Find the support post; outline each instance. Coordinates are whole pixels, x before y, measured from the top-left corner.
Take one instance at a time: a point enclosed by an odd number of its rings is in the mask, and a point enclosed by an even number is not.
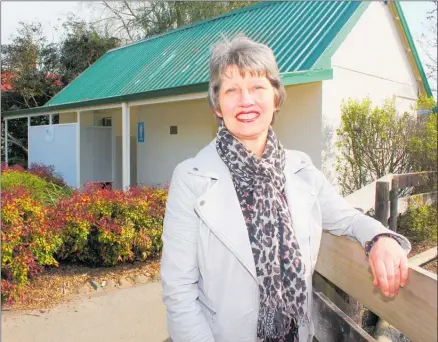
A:
[[[49,114],[49,125],[52,125],[53,123],[53,115],[51,114]]]
[[[81,171],[80,173],[81,167],[81,113],[79,110],[76,114],[77,115],[77,119],[76,140],[76,187],[79,188],[81,187]]]
[[[399,185],[399,181],[397,177],[395,175],[392,180],[390,195],[390,225],[389,229],[395,232],[397,231],[398,208],[398,199]]]
[[[27,134],[28,132],[27,139],[28,156],[27,161],[28,159],[28,168],[30,168],[30,163],[31,165],[30,158],[30,141],[31,123],[31,118],[32,117],[28,116],[27,125]]]
[[[379,221],[386,227],[388,227],[389,207],[389,182],[385,182],[377,181],[376,184],[375,210],[375,218]]]
[[[5,121],[5,161],[7,167],[8,165],[8,150],[9,152],[8,143],[8,119],[5,118],[4,123]]]
[[[129,188],[130,184],[130,109],[127,102],[123,102],[122,105],[122,188],[125,192]]]

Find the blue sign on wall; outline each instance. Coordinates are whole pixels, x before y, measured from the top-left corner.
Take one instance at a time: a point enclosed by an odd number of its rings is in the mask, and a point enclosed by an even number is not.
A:
[[[138,142],[144,142],[144,138],[145,132],[144,122],[138,122],[138,133],[137,131]]]

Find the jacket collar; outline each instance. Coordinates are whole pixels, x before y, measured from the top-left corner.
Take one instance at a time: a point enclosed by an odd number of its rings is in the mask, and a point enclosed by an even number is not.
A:
[[[227,167],[221,159],[216,150],[216,139],[214,139],[195,156],[194,161],[194,167],[190,173],[212,178],[217,180],[224,177],[229,177],[229,171]],[[295,151],[287,150],[286,157],[286,167],[285,172],[288,174],[294,174],[310,164],[308,160],[301,154]]]
[[[207,177],[213,180],[213,185],[198,199],[195,209],[203,221],[222,242],[237,258],[253,277],[257,281],[255,266],[246,225],[228,168],[221,159],[216,150],[215,139],[210,144],[200,151],[193,161],[193,166],[189,173],[203,177]],[[306,213],[309,209],[314,196],[309,187],[296,173],[308,165],[309,161],[305,159],[303,154],[292,151],[288,151],[285,171],[286,181],[285,191],[296,235],[301,249],[304,255],[308,255],[309,243],[308,227],[306,225]]]

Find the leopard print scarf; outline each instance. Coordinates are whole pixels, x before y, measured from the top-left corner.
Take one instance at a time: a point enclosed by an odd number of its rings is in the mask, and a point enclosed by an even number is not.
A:
[[[257,333],[259,340],[264,341],[274,340],[283,341],[293,328],[300,324],[308,322],[307,303],[307,289],[304,275],[305,267],[293,227],[290,214],[284,193],[285,181],[284,171],[286,158],[285,151],[270,127],[264,154],[260,159],[245,148],[240,142],[236,140],[222,123],[217,133],[216,148],[219,155],[223,161],[229,168],[247,226],[259,283],[260,303]],[[252,201],[247,200],[252,197]]]

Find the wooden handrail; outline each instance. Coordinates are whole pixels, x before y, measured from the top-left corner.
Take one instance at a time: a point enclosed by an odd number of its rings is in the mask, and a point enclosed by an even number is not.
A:
[[[408,283],[405,288],[399,290],[399,294],[393,299],[388,299],[381,294],[379,289],[372,286],[372,277],[364,251],[360,244],[344,237],[336,237],[327,233],[323,233],[316,271],[382,318],[399,330],[414,342],[435,341],[437,334],[437,275],[413,265],[410,265]]]
[[[365,186],[351,194],[344,197],[353,207],[361,209],[364,213],[375,207],[375,193],[376,183],[380,181],[381,182],[391,182],[393,175],[389,174]]]
[[[420,266],[420,267],[435,259],[437,259],[438,255],[438,249],[436,246],[425,251],[415,255],[413,257],[409,258],[409,263],[412,265]]]
[[[429,184],[434,178],[435,175],[436,177],[437,172],[435,171],[428,171],[424,172],[411,173],[401,174],[397,174],[392,176],[398,180],[398,186],[401,190],[403,188]]]

